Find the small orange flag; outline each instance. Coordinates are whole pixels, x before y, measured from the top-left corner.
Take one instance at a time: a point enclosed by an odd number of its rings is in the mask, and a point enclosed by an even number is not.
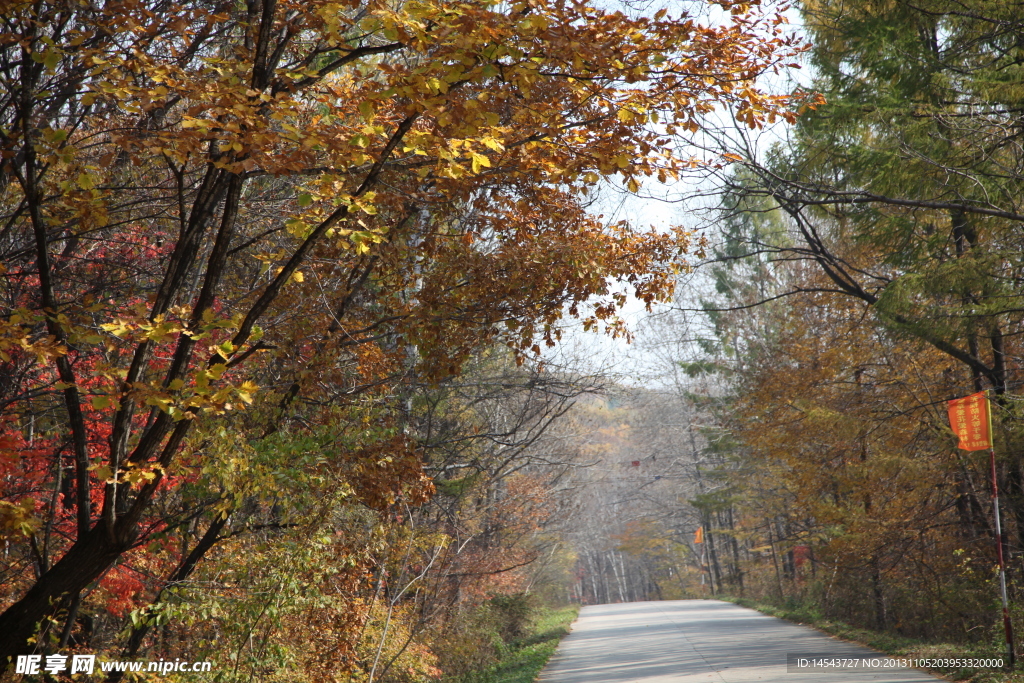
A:
[[[703,527],[699,527],[695,533],[694,540],[694,544],[704,543],[704,536]]]
[[[991,419],[989,401],[984,391],[961,398],[948,401],[948,415],[951,427],[959,439],[958,448],[969,451],[984,450],[992,447],[991,430]]]

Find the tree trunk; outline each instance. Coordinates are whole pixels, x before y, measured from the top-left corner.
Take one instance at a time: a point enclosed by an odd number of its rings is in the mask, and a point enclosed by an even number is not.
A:
[[[77,594],[102,575],[131,544],[111,544],[104,524],[100,522],[74,544],[62,558],[40,577],[29,591],[0,615],[0,675],[4,672],[16,655],[30,653],[34,648],[27,643],[36,634],[41,622],[59,609],[66,596]]]
[[[887,618],[878,559],[873,557],[872,562],[872,574],[871,578],[875,612],[875,626],[877,631],[885,631],[887,628]]]

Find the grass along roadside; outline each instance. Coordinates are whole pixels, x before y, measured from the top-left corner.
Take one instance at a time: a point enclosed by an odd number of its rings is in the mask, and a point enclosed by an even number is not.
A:
[[[569,606],[560,608],[540,608],[532,620],[527,635],[521,639],[509,643],[502,653],[500,660],[485,670],[461,678],[459,683],[532,683],[555,651],[561,639],[570,632],[570,626],[578,614],[579,606]]]
[[[811,627],[846,641],[857,643],[889,655],[897,655],[915,659],[992,658],[998,651],[980,644],[970,645],[943,643],[929,643],[895,634],[854,627],[846,623],[825,618],[808,606],[799,604],[780,606],[747,598],[718,595],[718,599],[756,610],[765,614]],[[1019,661],[1015,671],[983,669],[970,669],[930,668],[925,670],[953,681],[965,681],[971,683],[1024,683],[1024,663]]]

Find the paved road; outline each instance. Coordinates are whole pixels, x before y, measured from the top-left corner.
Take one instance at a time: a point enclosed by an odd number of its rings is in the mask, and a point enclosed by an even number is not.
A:
[[[913,669],[875,670],[868,672],[834,671],[788,672],[787,654],[814,653],[836,657],[881,657],[877,652],[837,640],[810,628],[785,622],[729,603],[711,600],[687,600],[586,606],[539,679],[540,683],[779,683],[936,683],[937,678]]]

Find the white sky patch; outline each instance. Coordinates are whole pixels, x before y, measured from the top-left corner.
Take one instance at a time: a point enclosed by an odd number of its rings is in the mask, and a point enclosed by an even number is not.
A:
[[[760,130],[750,130],[738,124],[724,106],[705,117],[705,127],[685,140],[676,138],[680,154],[688,154],[707,164],[677,181],[661,184],[654,178],[644,178],[639,193],[630,193],[615,178],[603,180],[598,187],[590,211],[610,225],[624,219],[640,230],[653,229],[666,232],[674,226],[681,226],[714,241],[715,211],[721,186],[717,178],[729,171],[729,164],[721,155],[726,151],[761,160],[772,146],[785,144],[789,126],[782,118]],[[581,324],[567,317],[563,322],[563,342],[560,349],[544,351],[545,358],[568,353],[591,365],[611,372],[629,384],[662,384],[672,382],[671,372],[665,373],[666,363],[671,363],[664,353],[666,340],[639,339],[651,330],[645,323],[651,315],[664,315],[668,307],[656,305],[650,313],[643,302],[630,296],[620,315],[634,335],[634,343],[599,332],[584,332]],[[687,9],[690,16],[714,23],[724,22],[725,16],[718,7],[702,2],[681,2],[670,0],[612,0],[606,4],[632,15],[651,15],[663,7],[674,13]],[[808,68],[780,70],[779,74],[767,73],[758,85],[770,94],[785,94],[810,85],[813,76]],[[688,307],[697,306],[699,296],[705,284],[699,275],[681,277],[675,297]],[[792,34],[800,35],[800,15],[796,8],[790,7],[784,12]],[[680,339],[680,344],[693,346],[692,340]],[[687,260],[695,266],[696,256],[691,254]],[[628,292],[628,287],[624,284],[615,289]],[[681,329],[682,337],[692,336]],[[662,352],[653,350],[660,345]]]

